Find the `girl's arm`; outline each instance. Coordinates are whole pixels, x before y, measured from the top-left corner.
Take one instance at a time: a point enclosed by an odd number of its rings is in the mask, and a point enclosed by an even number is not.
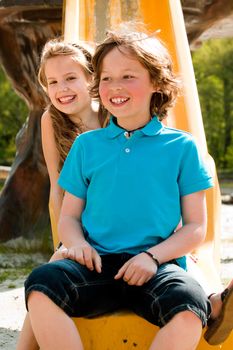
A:
[[[86,240],[83,233],[81,221],[81,215],[85,204],[84,200],[73,195],[67,192],[65,192],[59,219],[58,226],[58,231],[59,237],[67,249],[64,254],[64,257],[69,258],[87,266],[91,271],[95,268],[97,272],[101,272],[101,258],[97,252]]]
[[[48,171],[50,182],[50,202],[52,206],[54,213],[56,222],[58,222],[59,217],[62,203],[63,195],[63,191],[57,183],[59,175],[58,168],[59,170],[59,162],[60,160],[59,153],[56,146],[53,127],[51,117],[47,110],[42,116],[41,123],[42,147],[46,164]]]

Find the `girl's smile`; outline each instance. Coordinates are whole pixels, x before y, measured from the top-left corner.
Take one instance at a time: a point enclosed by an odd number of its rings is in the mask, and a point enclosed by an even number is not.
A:
[[[76,97],[76,95],[67,95],[69,96],[65,96],[58,98],[58,101],[62,104],[68,104],[74,101]]]
[[[81,65],[73,59],[72,55],[62,55],[49,58],[45,66],[45,73],[47,81],[47,93],[53,105],[60,111],[69,115],[69,117],[74,118],[77,116],[80,118],[90,114],[90,107],[91,101],[88,90],[89,80]]]

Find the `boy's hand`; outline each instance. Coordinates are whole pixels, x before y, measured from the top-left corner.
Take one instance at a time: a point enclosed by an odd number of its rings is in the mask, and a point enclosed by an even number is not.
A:
[[[83,265],[85,265],[88,269],[93,270],[95,269],[99,274],[101,271],[102,264],[101,263],[101,258],[99,254],[97,252],[89,243],[85,241],[76,246],[70,247],[69,249],[65,248],[62,252],[63,258],[68,258],[76,261]]]
[[[147,255],[143,253],[140,253],[129,260],[120,268],[117,274],[116,274],[114,278],[117,279],[124,278],[122,279],[130,285],[133,285],[140,286],[149,281],[157,272],[157,266],[153,260]]]

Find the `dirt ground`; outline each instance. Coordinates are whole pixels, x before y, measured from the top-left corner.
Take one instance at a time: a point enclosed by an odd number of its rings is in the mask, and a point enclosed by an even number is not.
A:
[[[18,336],[21,329],[26,312],[24,304],[24,291],[22,287],[23,281],[19,281],[20,288],[16,288],[11,290],[0,291],[0,349],[5,350],[11,350],[15,349]]]

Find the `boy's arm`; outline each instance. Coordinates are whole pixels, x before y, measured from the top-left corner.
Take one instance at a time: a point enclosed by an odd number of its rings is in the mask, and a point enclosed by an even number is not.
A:
[[[64,253],[64,257],[69,258],[87,266],[91,271],[95,268],[97,272],[101,272],[101,258],[97,252],[86,240],[83,233],[81,221],[81,215],[85,204],[84,200],[73,195],[67,192],[65,192],[59,220],[58,225],[58,231],[59,237],[62,242],[67,249]]]
[[[182,209],[183,226],[167,239],[161,243],[147,250],[152,253],[159,262],[161,264],[185,255],[193,250],[203,242],[206,234],[206,211],[205,192],[201,191],[182,197],[181,201]],[[157,265],[150,256],[144,253],[140,253],[129,260],[122,266],[115,277],[117,279],[123,278],[129,285],[135,285],[139,286],[149,281],[157,272]]]
[[[178,258],[187,254],[191,252],[196,248],[204,241],[206,233],[207,223],[205,192],[204,191],[200,191],[182,197],[181,200],[182,212],[183,226],[173,234],[169,238],[157,245],[149,249],[150,252],[155,255],[158,260],[160,264],[167,262],[173,259]]]

